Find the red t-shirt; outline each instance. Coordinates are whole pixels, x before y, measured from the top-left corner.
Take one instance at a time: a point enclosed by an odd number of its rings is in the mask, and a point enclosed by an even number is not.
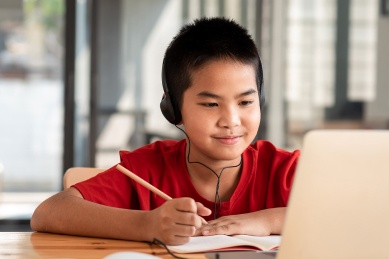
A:
[[[289,195],[297,162],[300,152],[298,151],[290,152],[279,149],[269,142],[265,141],[257,141],[246,149],[242,155],[242,168],[241,177],[237,186],[229,201],[223,202],[218,216],[232,215],[252,212],[268,208],[283,207],[287,205]],[[192,183],[187,170],[185,154],[186,140],[177,141],[166,140],[156,142],[133,151],[120,151],[121,164],[132,172],[173,198],[190,197],[199,202],[213,211],[215,202],[207,200],[198,193]],[[81,193],[86,200],[113,207],[141,210],[151,210],[163,204],[164,200],[137,183],[119,171],[114,166],[92,178],[74,185]],[[207,220],[213,219],[213,214],[204,218]]]

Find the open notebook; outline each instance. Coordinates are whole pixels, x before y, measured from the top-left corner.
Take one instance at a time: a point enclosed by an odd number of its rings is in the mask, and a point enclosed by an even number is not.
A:
[[[346,259],[389,258],[388,240],[389,236],[389,131],[371,130],[320,130],[308,132],[304,139],[301,157],[298,164],[287,211],[286,219],[282,236],[282,241],[277,254],[250,253],[250,258],[264,258],[275,257],[279,259]],[[207,258],[248,258],[249,254],[225,253],[206,253]]]
[[[260,237],[256,236],[240,235],[231,236],[221,235],[217,235],[213,236],[203,236],[191,237],[191,241],[183,245],[171,246],[167,247],[172,251],[178,253],[195,253],[211,251],[232,250],[255,250],[268,251],[277,249],[281,242],[281,236],[277,235],[268,236]]]

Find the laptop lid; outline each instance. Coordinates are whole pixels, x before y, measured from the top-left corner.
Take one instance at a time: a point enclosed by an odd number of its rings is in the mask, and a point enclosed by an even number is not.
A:
[[[277,258],[282,259],[310,259],[315,258],[319,259],[338,258],[344,259],[373,258],[389,258],[389,131],[369,130],[319,130],[307,133],[304,139],[302,151],[298,165],[288,206],[282,241]]]

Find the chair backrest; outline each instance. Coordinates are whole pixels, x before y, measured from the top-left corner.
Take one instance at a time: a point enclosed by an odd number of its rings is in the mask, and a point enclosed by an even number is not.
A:
[[[100,168],[82,167],[72,167],[67,170],[64,175],[63,180],[63,185],[64,189],[66,189],[77,183],[88,179],[104,171],[105,169]]]

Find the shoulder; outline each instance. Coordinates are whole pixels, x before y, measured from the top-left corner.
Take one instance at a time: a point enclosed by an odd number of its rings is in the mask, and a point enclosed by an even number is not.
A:
[[[185,147],[186,143],[185,139],[179,141],[173,140],[169,140],[157,141],[139,148],[135,150],[131,151],[123,151],[125,150],[120,151],[120,159],[122,163],[127,164],[140,164],[145,163],[149,164],[151,162],[157,162],[162,160],[167,161],[172,160],[170,159],[175,159],[177,155],[185,151]]]
[[[175,140],[164,140],[162,141],[156,141],[150,144],[141,147],[132,151],[122,150],[120,152],[120,157],[123,158],[130,155],[147,155],[156,154],[162,151],[165,152],[175,151],[183,144],[184,140],[177,141]]]
[[[254,162],[253,170],[256,170],[256,173],[262,175],[258,178],[267,183],[267,195],[269,198],[267,201],[267,207],[273,207],[286,206],[293,181],[298,161],[300,154],[299,150],[290,151],[276,147],[275,145],[268,141],[261,141],[254,142],[247,150],[247,157],[251,158]]]
[[[259,140],[248,147],[244,153],[244,158],[252,164],[254,168],[263,172],[267,172],[267,174],[282,173],[294,172],[300,155],[300,151],[298,150],[290,151],[276,147],[274,144],[268,141]]]

